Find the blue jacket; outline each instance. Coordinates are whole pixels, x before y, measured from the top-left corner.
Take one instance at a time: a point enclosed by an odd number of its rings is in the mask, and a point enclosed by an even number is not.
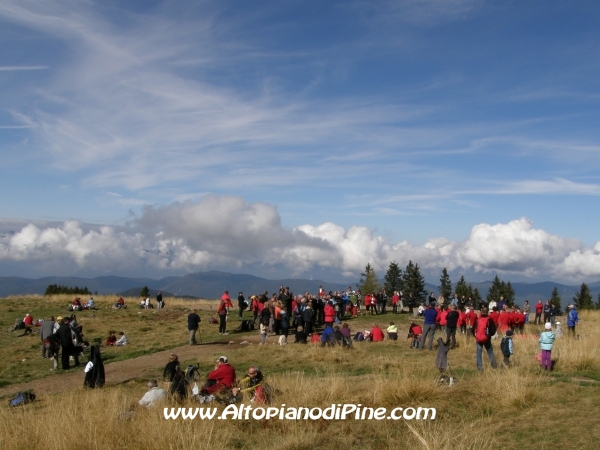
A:
[[[555,341],[555,336],[554,332],[550,331],[546,331],[541,333],[539,340],[540,348],[543,350],[552,350],[554,339]]]
[[[423,312],[424,320],[424,325],[432,325],[436,324],[436,318],[438,313],[436,309],[432,308],[428,308]]]
[[[567,318],[567,325],[570,327],[575,326],[578,322],[578,316],[577,312],[573,307],[569,312]]]
[[[328,340],[332,340],[334,336],[334,332],[333,328],[329,327],[326,327],[323,332],[321,336],[321,342],[324,343],[328,341]]]

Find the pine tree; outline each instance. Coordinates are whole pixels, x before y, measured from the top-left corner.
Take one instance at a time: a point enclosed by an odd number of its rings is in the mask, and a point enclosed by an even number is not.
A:
[[[379,283],[378,278],[374,270],[369,263],[365,268],[365,272],[361,273],[361,277],[357,286],[357,287],[361,292],[364,295],[371,293],[373,294],[381,290]]]
[[[478,288],[474,288],[473,290],[472,297],[473,305],[474,307],[478,307],[479,304],[482,300],[482,298]]]
[[[593,309],[594,306],[592,301],[592,297],[590,293],[589,287],[583,282],[580,288],[580,291],[576,293],[573,299],[576,306],[580,310]]]
[[[148,297],[149,295],[149,288],[146,286],[145,286],[141,289],[140,294],[140,296],[143,297]]]
[[[493,300],[495,301],[499,300],[501,293],[502,288],[502,284],[498,276],[496,275],[488,291],[486,298],[487,303],[488,303]]]
[[[505,286],[503,286],[503,290],[502,295],[507,303],[508,306],[512,307],[514,303],[515,296],[515,292],[510,282],[511,281],[507,282]]]
[[[508,306],[512,306],[514,302],[515,296],[515,292],[510,282],[506,283],[506,282],[500,280],[498,276],[496,275],[488,291],[486,298],[486,300],[488,303],[492,300],[498,301],[500,297],[504,297],[504,299],[507,303]]]
[[[388,296],[391,297],[395,291],[403,291],[403,286],[402,271],[399,266],[397,262],[391,262],[385,276],[384,288]]]
[[[414,264],[410,260],[404,272],[403,277],[405,295],[412,292],[413,298],[416,302],[424,302],[426,298],[425,286],[425,282],[424,278],[421,274],[418,264]]]
[[[445,299],[449,299],[452,295],[452,284],[446,268],[443,268],[442,274],[440,280],[440,284],[439,289],[440,293]]]
[[[467,299],[472,296],[472,290],[471,286],[467,284],[463,275],[457,283],[455,287],[455,292],[458,296],[460,298],[464,295]]]
[[[551,298],[550,300],[551,304],[555,306],[557,311],[562,311],[561,300],[557,287],[555,286],[552,291]]]

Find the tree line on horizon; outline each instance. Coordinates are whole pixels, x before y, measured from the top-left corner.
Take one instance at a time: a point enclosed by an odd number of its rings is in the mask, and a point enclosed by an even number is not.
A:
[[[390,298],[396,290],[406,295],[412,293],[414,300],[419,303],[426,301],[425,280],[420,271],[419,265],[410,260],[403,271],[397,262],[391,262],[384,277],[384,284],[380,284],[378,276],[369,262],[356,285],[362,293],[375,293],[383,290]],[[463,274],[452,290],[452,282],[446,268],[443,268],[438,288],[440,295],[449,300],[455,293],[460,297],[470,298],[476,305],[483,300],[478,288],[473,288],[471,284],[467,284]],[[497,300],[502,296],[510,307],[514,305],[515,293],[510,281],[506,282],[502,280],[496,275],[486,295],[486,302],[489,303],[492,299]],[[573,298],[573,304],[580,310],[600,309],[600,294],[594,304],[589,287],[586,283],[582,283],[579,290]],[[551,294],[550,301],[559,311],[563,310],[562,301],[556,285]]]

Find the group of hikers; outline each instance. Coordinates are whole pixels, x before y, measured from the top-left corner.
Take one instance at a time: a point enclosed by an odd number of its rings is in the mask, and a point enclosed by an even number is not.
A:
[[[220,356],[217,360],[214,369],[207,374],[204,380],[199,380],[198,366],[190,365],[183,369],[176,354],[171,354],[163,372],[162,384],[165,388],[159,387],[158,379],[150,379],[147,384],[148,390],[138,402],[140,406],[152,407],[165,400],[169,397],[177,402],[187,399],[201,403],[208,403],[214,401],[225,404],[241,403],[244,399],[258,405],[268,404],[274,391],[265,381],[265,377],[257,366],[252,366],[248,368],[246,376],[237,381],[235,368],[229,362],[227,356]],[[199,381],[202,386],[197,386]]]

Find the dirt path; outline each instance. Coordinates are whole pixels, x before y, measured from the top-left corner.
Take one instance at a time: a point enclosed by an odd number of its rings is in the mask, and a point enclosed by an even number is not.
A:
[[[241,342],[246,341],[252,342],[258,340],[253,336],[247,336],[240,338],[235,338],[228,341],[205,343],[201,345],[191,346],[187,345],[123,361],[106,364],[105,371],[106,385],[112,385],[122,383],[128,380],[144,376],[148,372],[165,366],[170,353],[176,353],[182,361],[207,356],[220,347],[239,348]],[[66,373],[59,371],[54,375],[29,382],[10,385],[0,389],[0,396],[10,395],[28,389],[34,389],[36,395],[50,394],[83,386],[84,375],[83,366],[73,369]]]

